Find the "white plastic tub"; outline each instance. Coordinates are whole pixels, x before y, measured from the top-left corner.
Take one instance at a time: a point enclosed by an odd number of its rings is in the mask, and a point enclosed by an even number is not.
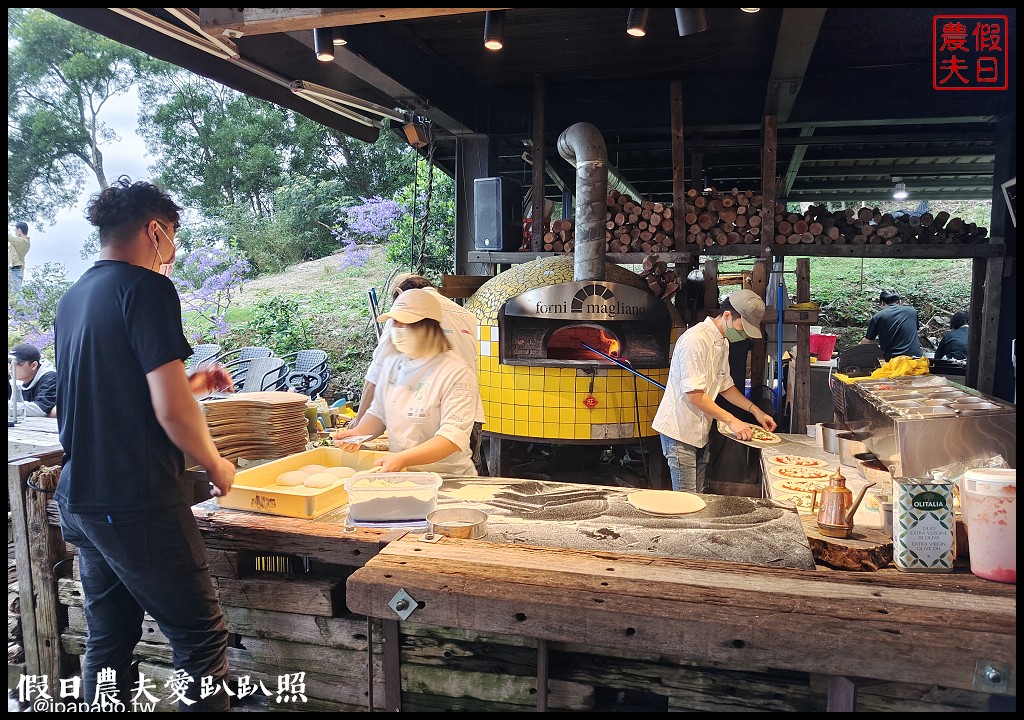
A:
[[[425,521],[427,514],[435,509],[438,490],[442,483],[442,478],[436,472],[378,472],[356,475],[346,481],[345,488],[348,494],[350,521],[357,524],[361,522],[390,522]]]

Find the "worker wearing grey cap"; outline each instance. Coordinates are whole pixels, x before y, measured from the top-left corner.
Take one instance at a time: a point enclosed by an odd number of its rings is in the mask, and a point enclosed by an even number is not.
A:
[[[760,326],[765,310],[765,303],[757,294],[749,290],[738,290],[722,301],[720,313],[688,329],[676,342],[672,357],[666,389],[652,425],[661,435],[662,446],[670,471],[673,489],[679,491],[704,492],[708,457],[709,434],[712,421],[718,419],[740,440],[751,440],[753,428],[714,402],[719,395],[736,407],[751,412],[760,426],[770,431],[776,427],[775,421],[752,402],[733,383],[729,366],[729,343],[762,336]]]

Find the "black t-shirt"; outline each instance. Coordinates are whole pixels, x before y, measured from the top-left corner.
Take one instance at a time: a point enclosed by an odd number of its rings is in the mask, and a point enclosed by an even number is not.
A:
[[[886,305],[869,320],[865,336],[869,340],[878,340],[885,360],[904,355],[918,358],[923,355],[918,336],[918,312],[912,307],[900,304]]]
[[[55,322],[55,346],[58,377],[57,410],[61,444],[64,450],[63,466],[56,496],[71,512],[105,512],[129,508],[138,510],[192,503],[192,487],[185,483],[183,454],[171,441],[156,418],[146,374],[174,360],[184,360],[193,352],[182,331],[180,301],[172,282],[160,274],[124,262],[103,260],[96,262],[59,300]]]
[[[947,358],[959,360],[966,360],[968,356],[968,338],[969,326],[961,326],[960,328],[947,332],[940,341],[936,349],[934,357],[937,359]]]

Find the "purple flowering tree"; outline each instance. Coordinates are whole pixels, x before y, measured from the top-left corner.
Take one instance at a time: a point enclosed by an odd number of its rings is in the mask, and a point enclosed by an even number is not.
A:
[[[395,231],[399,220],[406,211],[399,203],[377,196],[370,198],[360,197],[361,204],[341,209],[333,233],[343,248],[338,270],[356,266],[363,266],[370,259],[371,245],[385,243]]]
[[[190,341],[199,342],[211,340],[226,334],[228,329],[225,317],[230,304],[251,273],[251,267],[243,257],[230,248],[200,246],[188,253],[177,266],[173,280],[178,290],[182,306],[182,319],[186,334]]]

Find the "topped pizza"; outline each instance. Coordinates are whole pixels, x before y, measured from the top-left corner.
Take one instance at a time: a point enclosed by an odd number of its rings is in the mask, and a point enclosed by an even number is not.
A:
[[[820,468],[829,466],[829,462],[821,459],[805,456],[782,454],[777,455],[771,455],[766,458],[767,462],[772,465],[783,465],[803,467]]]
[[[774,466],[769,468],[769,474],[777,478],[799,480],[814,480],[823,481],[828,479],[832,472],[825,468],[789,466],[785,466]]]
[[[772,496],[774,497],[778,494],[807,494],[808,496],[816,490],[820,491],[828,485],[827,481],[821,480],[775,479],[771,485],[773,491]]]
[[[752,432],[751,442],[755,442],[768,444],[781,443],[781,438],[777,435],[757,425],[750,425]],[[719,426],[721,432],[736,438],[736,436],[721,420]]]

